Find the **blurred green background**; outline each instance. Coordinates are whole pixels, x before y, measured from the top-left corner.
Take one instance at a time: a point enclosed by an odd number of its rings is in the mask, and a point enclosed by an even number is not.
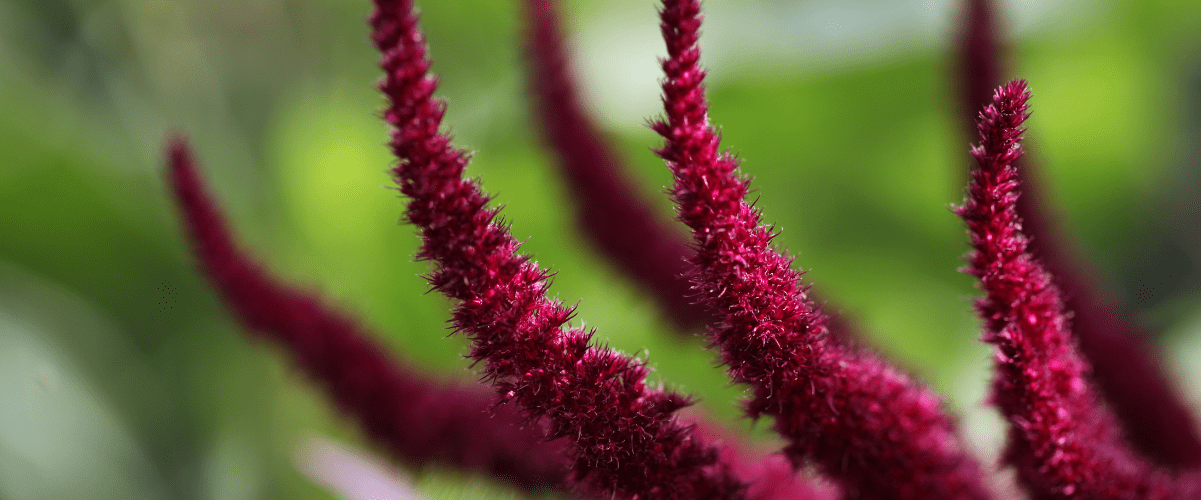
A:
[[[306,438],[319,435],[371,449],[271,346],[250,342],[195,271],[162,183],[162,144],[171,131],[188,135],[245,242],[293,282],[308,285],[362,318],[405,363],[450,378],[473,380],[463,360],[464,338],[446,338],[447,301],[426,291],[412,229],[397,224],[402,206],[389,182],[385,126],[375,117],[383,102],[371,85],[380,75],[367,36],[368,1],[319,0],[199,1],[0,0],[0,498],[13,500],[82,498],[179,499],[336,498],[297,471],[293,455]],[[959,6],[955,1],[708,0],[705,41],[713,119],[756,182],[758,204],[833,308],[869,331],[882,350],[933,383],[964,416],[965,432],[989,457],[1000,443],[998,421],[982,403],[990,363],[970,307],[972,280],[958,272],[965,234],[947,205],[961,201],[969,139],[956,93],[952,58]],[[1201,215],[1201,3],[1181,0],[1013,1],[1003,4],[1013,40],[1010,76],[1028,77],[1034,92],[1029,151],[1045,169],[1049,191],[1092,259],[1161,337],[1172,369],[1195,402],[1199,396]],[[597,338],[627,352],[645,352],[667,385],[699,395],[704,408],[747,430],[734,401],[740,396],[698,341],[675,340],[651,303],[598,259],[571,224],[565,191],[530,123],[517,0],[421,2],[451,127],[461,144],[478,152],[470,170],[506,206],[505,217],[540,263],[558,272],[553,290],[599,332]],[[651,1],[572,1],[565,5],[591,101],[666,218],[671,208],[662,193],[670,175],[647,148],[659,142],[642,124],[657,113],[655,57],[662,51]],[[429,498],[475,498],[512,495],[505,487],[439,470],[415,471],[414,482]]]

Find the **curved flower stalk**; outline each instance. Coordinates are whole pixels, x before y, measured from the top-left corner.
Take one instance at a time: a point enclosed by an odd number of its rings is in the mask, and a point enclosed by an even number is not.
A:
[[[679,207],[680,219],[693,230],[698,252],[693,262],[698,268],[697,287],[720,315],[721,322],[712,330],[713,340],[735,381],[749,384],[754,394],[747,407],[750,416],[774,416],[776,429],[789,443],[784,453],[796,464],[811,460],[852,497],[887,499],[988,499],[979,467],[966,451],[937,395],[867,352],[854,351],[830,339],[825,317],[799,283],[800,273],[790,268],[791,259],[770,248],[772,229],[760,224],[758,211],[745,201],[748,184],[737,172],[734,157],[718,152],[718,138],[708,120],[697,42],[701,20],[698,0],[665,0],[660,23],[670,57],[662,62],[666,77],[663,83],[666,118],[651,125],[666,140],[659,152],[675,176],[673,195]]]
[[[1017,178],[1022,187],[1022,196],[1016,200],[1016,214],[1023,222],[1022,230],[1029,238],[1030,250],[1050,273],[1063,294],[1066,310],[1073,311],[1071,330],[1077,340],[1080,351],[1092,366],[1091,378],[1118,418],[1131,444],[1148,457],[1169,467],[1195,467],[1201,464],[1201,442],[1192,413],[1161,368],[1163,364],[1148,337],[1126,304],[1112,292],[1069,239],[1047,200],[1029,158],[1016,159]],[[993,89],[1002,83],[1002,53],[995,5],[989,0],[969,0],[966,4],[965,28],[960,56],[961,92],[965,100],[965,117],[992,102]]]
[[[523,420],[510,404],[497,407],[494,397],[482,388],[460,387],[432,380],[401,368],[355,322],[312,295],[280,284],[240,249],[219,206],[214,202],[193,162],[192,155],[183,140],[173,140],[168,150],[170,183],[201,267],[236,315],[260,337],[277,344],[289,352],[307,375],[320,385],[340,409],[360,425],[368,437],[411,466],[420,467],[435,463],[486,474],[531,492],[563,487],[567,474],[566,454],[561,444],[547,442],[540,426]]]
[[[281,345],[295,356],[309,375],[326,389],[343,411],[363,425],[369,436],[407,464],[419,468],[435,463],[484,474],[529,492],[564,489],[569,471],[566,452],[563,441],[547,441],[541,427],[520,416],[510,405],[497,405],[495,396],[481,388],[452,385],[406,371],[396,363],[357,324],[313,295],[287,287],[262,270],[262,266],[241,250],[222,211],[208,191],[186,142],[176,139],[167,148],[171,184],[199,263],[234,313],[258,335]],[[763,500],[827,500],[771,457],[756,456],[741,447],[733,436],[721,436],[726,445],[720,458],[737,476],[752,484],[750,499]],[[705,414],[692,410],[687,419],[699,421],[702,429],[711,427]]]
[[[500,394],[499,419],[483,414],[497,400],[468,389],[442,388],[395,367],[353,322],[309,294],[278,284],[237,248],[218,207],[209,197],[182,141],[170,146],[171,179],[202,266],[240,317],[263,337],[282,344],[371,437],[414,466],[434,461],[504,477],[532,491],[554,486],[579,495],[632,499],[826,499],[835,494],[854,499],[987,499],[989,484],[933,392],[870,352],[838,338],[786,255],[770,247],[774,233],[745,199],[749,186],[709,123],[697,42],[701,22],[699,0],[665,0],[660,22],[670,57],[663,61],[666,117],[651,125],[666,140],[659,151],[675,177],[672,195],[694,238],[694,288],[718,317],[711,339],[735,381],[750,385],[749,416],[770,416],[786,443],[783,453],[765,461],[737,447],[707,444],[704,429],[681,421],[675,412],[690,403],[685,396],[646,385],[646,362],[590,345],[591,332],[565,326],[573,310],[546,295],[549,274],[523,254],[477,182],[462,178],[469,156],[440,131],[445,105],[432,97],[436,86],[411,0],[376,0],[370,23],[386,77],[379,87],[390,102],[382,116],[393,127],[390,145],[400,161],[392,173],[408,200],[406,217],[422,234],[420,258],[435,261],[429,283],[455,301],[454,326],[473,340],[471,355]],[[965,206],[957,210],[973,233],[969,272],[979,277],[986,296],[976,304],[987,325],[985,340],[998,346],[994,399],[1010,423],[1010,441],[1006,456],[1031,499],[1201,499],[1201,468],[1174,475],[1137,454],[1124,440],[1121,427],[1089,384],[1089,363],[1074,350],[1063,293],[1033,254],[1021,225],[1016,165],[1028,95],[1023,81],[1004,86],[979,120],[982,144],[972,151],[978,162]],[[548,102],[577,103],[549,0],[529,0],[545,30],[541,81]],[[605,145],[578,106],[558,116],[560,128],[577,126],[587,147],[558,146],[575,154]],[[831,480],[838,493],[792,479],[802,466]],[[569,447],[546,443],[543,436],[571,438]],[[608,169],[615,162],[582,163]]]
[[[557,157],[557,163],[574,196],[579,227],[595,248],[626,276],[642,285],[658,302],[661,308],[680,331],[690,332],[704,326],[712,316],[695,299],[690,289],[687,241],[658,219],[649,205],[640,198],[635,185],[625,176],[625,167],[620,155],[602,133],[587,111],[571,72],[569,57],[557,11],[552,0],[525,0],[525,9],[530,24],[528,48],[531,67],[531,87],[537,108],[536,117],[544,138]]]
[[[1132,452],[1121,437],[1120,427],[1095,394],[1086,378],[1090,367],[1075,351],[1062,294],[1040,262],[1033,257],[1016,210],[1019,182],[1014,163],[1023,153],[1019,142],[1027,114],[1028,89],[1021,79],[1001,87],[977,120],[981,143],[971,151],[979,167],[973,171],[965,204],[956,210],[968,226],[974,251],[969,255],[967,272],[979,278],[985,294],[975,305],[985,324],[985,341],[996,345],[997,376],[992,397],[1010,423],[1009,442],[1006,459],[1017,467],[1020,479],[1036,498],[1171,498],[1172,479]]]
[[[685,236],[677,234],[655,217],[653,211],[637,194],[637,190],[624,172],[627,168],[612,144],[604,136],[586,109],[572,72],[571,58],[555,0],[526,0],[526,14],[529,19],[529,53],[531,68],[531,85],[537,110],[536,117],[543,135],[557,157],[557,165],[567,179],[575,197],[580,228],[601,253],[628,276],[652,291],[667,315],[685,332],[709,324],[716,318],[692,292],[690,281],[695,269],[687,262],[693,253]],[[832,316],[826,324],[836,338],[857,342],[864,338],[844,316]]]
[[[392,171],[401,190],[409,199],[405,217],[419,229],[423,242],[419,256],[437,263],[429,283],[458,303],[453,316],[456,329],[467,334],[473,341],[470,357],[482,363],[486,374],[506,399],[514,401],[535,417],[546,417],[553,437],[569,437],[574,443],[573,480],[589,491],[631,499],[720,499],[744,497],[745,488],[717,458],[717,449],[700,442],[691,429],[675,419],[674,412],[690,403],[686,397],[646,386],[646,364],[610,350],[588,346],[592,334],[578,328],[562,329],[573,313],[569,307],[546,297],[548,273],[517,251],[520,243],[496,220],[497,210],[487,206],[488,198],[476,183],[462,178],[469,155],[453,146],[449,137],[439,131],[445,106],[432,97],[437,82],[428,73],[427,49],[410,1],[377,0],[370,22],[386,76],[379,88],[390,101],[383,118],[395,128],[390,145],[401,163]]]

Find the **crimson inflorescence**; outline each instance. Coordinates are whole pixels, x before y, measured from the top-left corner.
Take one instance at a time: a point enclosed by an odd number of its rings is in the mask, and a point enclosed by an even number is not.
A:
[[[279,284],[238,248],[181,140],[170,147],[171,181],[202,268],[245,324],[283,347],[373,439],[413,467],[436,462],[515,481],[529,492],[549,488],[574,497],[640,499],[987,499],[999,496],[936,393],[858,342],[857,334],[822,311],[788,254],[771,245],[775,234],[747,198],[749,182],[733,156],[721,151],[715,126],[709,121],[700,49],[700,0],[663,0],[660,19],[668,57],[662,60],[664,116],[650,125],[665,141],[656,151],[675,177],[670,194],[693,241],[687,244],[636,197],[615,150],[587,115],[570,72],[571,60],[553,0],[529,0],[531,83],[542,131],[574,191],[582,230],[614,265],[647,288],[682,331],[707,322],[710,341],[734,381],[749,388],[745,411],[752,418],[769,417],[785,444],[781,457],[758,457],[697,415],[698,424],[676,415],[691,399],[647,383],[648,362],[591,344],[593,332],[567,326],[574,310],[547,295],[549,274],[524,254],[477,181],[463,177],[470,157],[441,129],[446,104],[434,97],[437,84],[412,0],[376,0],[370,23],[385,75],[379,87],[389,102],[382,116],[392,128],[390,146],[398,159],[393,178],[408,200],[405,215],[423,241],[418,258],[432,262],[429,284],[454,301],[453,326],[473,341],[470,353],[497,394],[488,398],[472,388],[447,387],[395,365],[353,322],[309,294]],[[1030,94],[1022,79],[1003,85],[982,103],[1001,73],[1000,46],[990,1],[969,0],[962,64],[965,103],[981,111],[975,123],[980,139],[965,203],[954,211],[966,221],[972,248],[965,271],[979,279],[983,295],[976,303],[987,342],[995,345],[996,374],[992,399],[1010,425],[1005,459],[1030,499],[1201,499],[1201,447],[1191,417],[1139,342],[1139,332],[1062,242],[1037,200],[1019,193],[1029,180],[1019,163]],[[805,468],[813,470],[830,483],[816,485]]]
[[[240,247],[229,230],[225,217],[205,187],[186,144],[176,139],[169,147],[169,179],[200,266],[234,312],[257,335],[286,349],[308,376],[321,385],[340,409],[361,426],[367,435],[398,458],[411,465],[440,464],[501,477],[528,491],[540,491],[562,485],[568,471],[561,443],[547,443],[540,428],[522,424],[522,417],[509,405],[497,407],[493,397],[479,387],[452,386],[400,366],[356,322],[312,294],[280,283]]]

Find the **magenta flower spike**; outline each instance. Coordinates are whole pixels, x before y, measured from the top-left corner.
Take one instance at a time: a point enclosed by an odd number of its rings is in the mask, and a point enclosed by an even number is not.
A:
[[[697,287],[721,317],[711,336],[734,380],[750,385],[753,395],[747,405],[750,416],[771,415],[776,429],[788,442],[785,454],[797,465],[812,460],[822,473],[835,480],[849,497],[871,499],[989,499],[979,468],[956,433],[953,420],[945,415],[938,396],[874,356],[831,340],[824,316],[799,283],[800,273],[790,268],[791,259],[769,247],[773,230],[759,222],[761,214],[746,201],[747,181],[736,171],[737,162],[730,154],[718,154],[718,138],[708,119],[697,42],[701,20],[698,0],[664,0],[661,25],[669,56],[662,64],[666,75],[663,85],[666,118],[651,125],[666,141],[659,151],[676,177],[673,195],[679,207],[680,219],[693,230],[698,252],[693,262],[698,268]]]
[[[470,355],[499,395],[441,384],[396,365],[356,322],[306,291],[281,284],[240,248],[181,140],[169,145],[170,180],[200,265],[237,316],[260,337],[281,345],[367,435],[412,467],[439,463],[500,478],[533,493],[558,493],[590,498],[780,500],[878,499],[969,500],[992,498],[986,476],[969,452],[937,395],[901,370],[836,332],[785,253],[771,246],[775,232],[745,198],[750,186],[732,155],[719,151],[719,137],[709,120],[698,42],[701,20],[699,0],[663,0],[661,27],[670,57],[662,61],[665,116],[651,125],[665,140],[658,152],[671,171],[679,219],[693,232],[690,263],[693,291],[716,318],[709,337],[734,381],[750,386],[745,412],[753,418],[769,415],[785,446],[781,453],[766,458],[716,431],[701,415],[697,425],[676,415],[690,399],[647,382],[647,361],[591,345],[592,331],[567,325],[574,309],[547,295],[550,274],[524,254],[477,181],[463,178],[469,157],[441,130],[445,104],[433,96],[437,85],[412,0],[376,0],[370,22],[385,76],[379,87],[389,103],[382,116],[392,128],[390,146],[399,161],[391,173],[407,200],[406,219],[417,227],[422,243],[418,258],[432,261],[431,286],[454,301],[453,328],[472,340]],[[993,399],[1010,425],[1005,457],[1030,500],[1069,499],[1201,500],[1201,468],[1189,467],[1188,441],[1178,451],[1163,441],[1193,428],[1164,416],[1180,409],[1148,408],[1142,422],[1181,426],[1142,436],[1136,449],[1090,379],[1090,361],[1077,351],[1069,323],[1105,320],[1089,290],[1072,292],[1088,299],[1074,318],[1060,284],[1085,287],[1087,274],[1056,281],[1023,232],[1019,142],[1030,96],[1023,80],[998,89],[977,122],[982,143],[971,151],[977,162],[964,206],[955,210],[967,222],[973,248],[966,271],[980,279],[984,295],[975,305],[985,323],[985,341],[997,345]],[[579,167],[577,194],[587,209],[628,213],[669,242],[673,237],[631,193],[615,155],[584,110],[572,79],[553,0],[529,0],[535,90],[548,136],[565,166]],[[983,28],[970,26],[965,68],[981,64],[980,75],[996,75],[996,43]],[[1112,352],[1137,338],[1130,335],[1088,355],[1116,362],[1099,371],[1133,370],[1130,383],[1158,384],[1135,365],[1154,366],[1153,358],[1122,360]],[[1104,393],[1120,412],[1177,400],[1148,388],[1144,403]],[[1072,263],[1051,237],[1047,253]],[[988,25],[987,10],[973,11],[972,23]],[[630,235],[601,227],[596,232],[620,240]],[[647,259],[649,249],[626,249]],[[814,472],[829,483],[808,481]],[[1006,499],[1024,496],[1004,489]]]
[[[531,63],[531,85],[537,110],[538,123],[549,146],[557,156],[557,165],[569,182],[577,207],[580,228],[598,250],[629,277],[652,292],[670,319],[685,332],[710,323],[715,317],[690,288],[694,267],[687,261],[693,253],[685,236],[674,232],[655,217],[652,210],[637,194],[637,190],[625,173],[625,164],[611,142],[606,139],[586,109],[573,74],[570,53],[555,0],[526,0],[529,23],[529,52]],[[838,316],[829,318],[828,326],[835,338],[856,341],[864,338],[847,318]]]
[[[556,156],[557,163],[571,190],[577,210],[578,227],[596,249],[620,271],[652,294],[664,312],[680,331],[691,332],[703,327],[712,316],[694,298],[687,275],[691,269],[686,259],[691,253],[684,237],[665,225],[642,199],[625,173],[626,168],[619,154],[603,134],[586,109],[573,76],[567,47],[554,0],[526,0],[525,5],[529,22],[528,50],[531,67],[531,87],[537,108],[536,117],[544,139]]]
[[[514,401],[535,417],[546,417],[554,437],[569,437],[573,443],[573,480],[588,492],[628,499],[737,499],[745,496],[745,488],[717,458],[717,449],[700,441],[691,428],[674,419],[674,412],[690,403],[686,397],[646,386],[646,364],[610,350],[588,346],[591,334],[579,328],[562,329],[572,315],[572,309],[546,296],[548,273],[518,251],[519,244],[504,226],[495,220],[497,214],[476,182],[462,178],[469,155],[453,146],[449,137],[439,131],[445,105],[432,97],[437,82],[428,72],[427,48],[410,1],[377,0],[370,22],[374,30],[373,40],[383,55],[381,63],[386,75],[379,87],[391,103],[383,116],[395,128],[390,145],[400,161],[393,172],[401,190],[409,199],[406,218],[419,229],[423,243],[418,257],[433,261],[437,268],[428,279],[433,287],[456,301],[453,326],[473,339],[470,357],[482,363],[485,373],[506,399]]]
[[[494,397],[482,388],[460,387],[426,378],[401,368],[352,320],[312,295],[280,284],[239,247],[219,206],[212,198],[194,164],[191,153],[183,140],[173,140],[169,147],[169,178],[199,265],[237,317],[259,337],[288,350],[303,371],[326,392],[340,410],[355,421],[372,440],[409,465],[419,467],[437,463],[467,471],[486,474],[530,492],[564,488],[568,470],[565,451],[560,443],[547,442],[541,427],[526,421],[509,405],[496,406]]]
[[[968,257],[968,273],[978,277],[985,294],[975,305],[985,324],[985,341],[996,345],[997,376],[992,398],[1010,423],[1009,446],[1006,455],[1033,498],[1146,499],[1171,498],[1172,479],[1135,454],[1122,439],[1120,427],[1087,381],[1089,365],[1075,352],[1062,293],[1039,261],[1032,255],[1016,209],[1019,181],[1014,163],[1022,154],[1020,143],[1029,95],[1025,81],[1018,80],[1001,87],[977,120],[981,143],[971,151],[979,167],[973,171],[965,204],[955,210],[967,223],[974,251]]]
[[[1073,312],[1071,328],[1082,354],[1092,366],[1091,378],[1118,418],[1130,443],[1145,455],[1163,465],[1171,467],[1195,467],[1201,464],[1201,443],[1191,411],[1163,372],[1163,364],[1147,334],[1128,307],[1110,288],[1071,242],[1040,187],[1039,179],[1029,158],[1016,159],[1017,177],[1022,187],[1022,195],[1016,202],[1016,213],[1023,222],[1022,230],[1029,238],[1030,250],[1054,277],[1056,285],[1062,290],[1066,309]],[[991,102],[994,88],[1001,84],[1003,59],[995,5],[990,0],[968,0],[960,64],[965,111],[972,113]]]

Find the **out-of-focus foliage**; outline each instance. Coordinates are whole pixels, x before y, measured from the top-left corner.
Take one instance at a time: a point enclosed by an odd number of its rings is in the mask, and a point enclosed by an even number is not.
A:
[[[242,235],[281,274],[310,285],[363,318],[406,363],[468,381],[460,338],[445,338],[446,302],[425,290],[411,229],[396,224],[402,206],[389,185],[380,98],[370,84],[380,75],[366,35],[367,2],[278,0],[182,2],[54,0],[0,0],[0,499],[109,498],[184,499],[333,498],[298,472],[291,455],[309,434],[359,439],[274,351],[250,343],[193,269],[162,184],[162,143],[169,130],[188,133]],[[960,200],[968,163],[966,118],[956,101],[951,59],[958,6],[941,1],[710,0],[706,5],[713,118],[756,181],[765,215],[783,230],[780,239],[844,314],[874,333],[880,347],[927,377],[968,415],[963,427],[984,447],[995,446],[997,429],[981,402],[989,362],[970,309],[971,280],[955,272],[966,249],[964,231],[946,205]],[[1096,262],[1163,335],[1167,347],[1196,343],[1201,257],[1201,3],[1176,1],[1113,0],[1007,3],[1015,40],[1010,75],[1028,78],[1035,93],[1029,151],[1047,170],[1048,188]],[[699,342],[675,341],[648,301],[609,272],[571,228],[564,192],[529,123],[516,1],[425,2],[423,18],[458,142],[479,151],[472,167],[540,262],[558,271],[555,288],[608,343],[630,352],[645,349],[665,381],[699,395],[709,410],[732,419],[740,388],[730,388]],[[583,75],[599,110],[666,216],[671,210],[661,192],[670,175],[646,148],[658,141],[640,124],[656,110],[654,56],[662,52],[650,1],[577,2],[566,5],[578,35]],[[415,479],[430,498],[480,497],[507,492],[503,487],[429,470]]]

